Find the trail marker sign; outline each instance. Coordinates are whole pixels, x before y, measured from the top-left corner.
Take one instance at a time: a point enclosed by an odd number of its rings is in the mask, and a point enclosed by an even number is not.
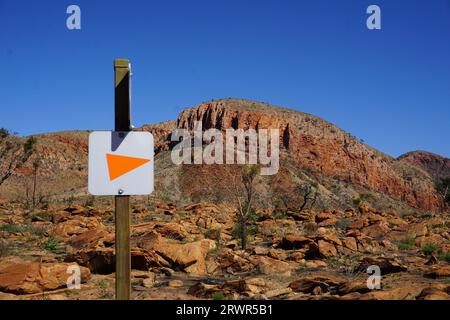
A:
[[[93,195],[114,195],[118,196],[135,195],[147,195],[152,193],[154,188],[154,145],[152,133],[146,132],[132,132],[99,131],[90,133],[89,140],[89,155],[88,186],[89,192]]]

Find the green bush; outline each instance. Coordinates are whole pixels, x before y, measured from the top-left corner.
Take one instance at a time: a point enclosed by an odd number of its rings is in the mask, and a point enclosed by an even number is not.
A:
[[[43,249],[55,253],[59,253],[59,241],[53,237],[49,237],[46,242],[43,243]]]
[[[221,291],[216,291],[218,292],[214,292],[212,295],[212,299],[215,300],[224,300],[225,298],[224,293]]]
[[[37,139],[35,137],[31,136],[26,141],[24,145],[24,151],[25,153],[29,153],[33,150],[34,146],[37,142]]]
[[[26,227],[26,232],[27,230],[30,234],[35,235],[39,237],[43,237],[45,235],[46,231],[46,227],[44,226],[38,225],[34,225],[30,224],[30,225]]]
[[[401,240],[398,244],[398,248],[401,250],[409,250],[414,248],[415,246],[415,238],[412,236],[406,236],[405,239]]]
[[[10,233],[20,233],[25,231],[23,227],[18,225],[12,224],[4,224],[0,226],[0,231],[2,231]]]
[[[84,203],[84,207],[93,207],[95,202],[95,198],[92,196],[88,198],[87,198],[85,202]]]
[[[358,207],[358,206],[364,202],[369,200],[369,199],[373,198],[373,195],[370,193],[363,193],[358,196],[359,197],[353,198],[353,201],[354,205]]]
[[[407,218],[409,216],[413,216],[417,215],[417,213],[410,211],[402,211],[398,213],[399,217],[403,219],[403,218]]]
[[[3,128],[0,128],[0,138],[5,138],[11,135],[10,131],[5,128],[1,127]]]
[[[450,263],[450,252],[445,253],[444,255],[444,253],[439,256],[439,259],[442,260],[446,261],[446,262]]]
[[[422,245],[421,251],[426,255],[430,255],[436,251],[440,248],[440,246],[436,244],[427,244],[423,246]]]

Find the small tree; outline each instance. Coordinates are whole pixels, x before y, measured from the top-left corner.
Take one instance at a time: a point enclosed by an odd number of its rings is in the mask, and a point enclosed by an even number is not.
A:
[[[304,210],[305,209],[312,209],[314,206],[318,198],[319,194],[318,188],[317,184],[310,182],[312,183],[305,183],[299,186],[298,188],[298,192],[301,198],[300,200],[301,202],[299,209],[300,212]]]
[[[437,189],[440,196],[444,202],[445,203],[448,205],[450,205],[450,177],[446,177],[448,178],[443,178],[439,184]]]
[[[7,137],[11,135],[10,131],[7,129],[2,127],[1,129],[0,127],[0,139],[6,138]]]
[[[37,178],[39,166],[40,166],[39,161],[37,158],[33,163],[33,167],[34,171],[33,174],[33,184],[32,199],[33,211],[35,208],[37,203],[36,202],[36,194]]]
[[[13,140],[9,139],[5,142],[5,146],[3,151],[0,157],[5,165],[3,170],[0,169],[0,185],[6,181],[15,171],[23,166],[28,160],[34,151],[37,140],[35,137],[29,137],[23,145],[23,152],[21,156],[17,156],[21,153],[20,148],[21,150],[20,144],[19,144]],[[11,155],[7,161],[5,157],[9,154]]]
[[[233,233],[241,239],[241,247],[244,251],[247,247],[247,239],[249,231],[249,225],[256,220],[256,213],[253,207],[253,203],[255,196],[255,180],[259,172],[257,165],[248,166],[243,168],[241,178],[241,184],[235,183],[235,196],[237,204],[237,222]]]
[[[353,198],[353,204],[357,207],[358,207],[363,203],[368,201],[373,198],[373,195],[370,193],[362,193],[357,197]]]

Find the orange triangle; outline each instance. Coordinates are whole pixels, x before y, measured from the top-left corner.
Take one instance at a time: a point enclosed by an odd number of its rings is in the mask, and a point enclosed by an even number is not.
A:
[[[146,159],[131,157],[116,155],[110,154],[106,154],[110,180],[114,180],[123,175],[149,162],[151,160]]]

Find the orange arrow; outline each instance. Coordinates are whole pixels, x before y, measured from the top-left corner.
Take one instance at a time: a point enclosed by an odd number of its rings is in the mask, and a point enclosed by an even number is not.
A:
[[[140,158],[130,157],[110,154],[106,154],[110,180],[114,180],[123,175],[149,162],[151,160]]]

